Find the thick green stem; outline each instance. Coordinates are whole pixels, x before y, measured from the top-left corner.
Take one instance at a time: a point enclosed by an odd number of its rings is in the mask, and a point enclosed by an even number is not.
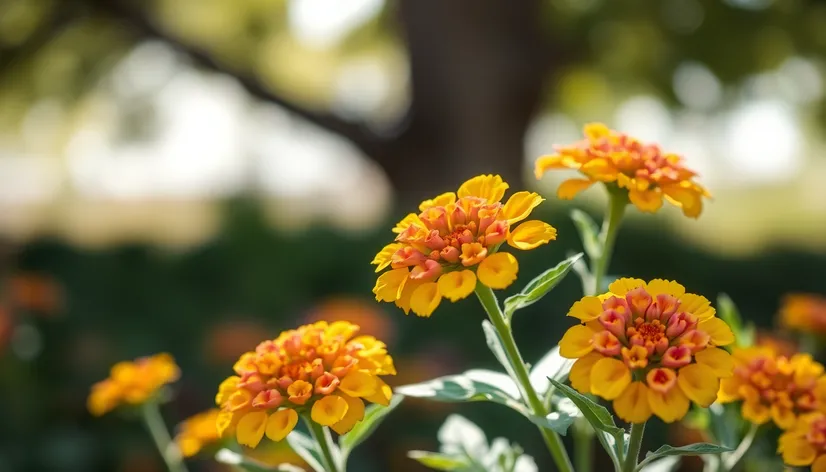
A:
[[[588,423],[581,418],[577,418],[573,426],[574,436],[574,461],[577,472],[589,472],[593,469],[594,443],[593,439],[594,435],[594,431]]]
[[[549,412],[531,384],[528,371],[516,345],[509,323],[500,308],[496,297],[491,289],[481,283],[476,284],[476,294],[498,334],[501,340],[516,383],[520,388],[522,395],[528,406],[535,415],[543,417],[547,416]],[[559,435],[553,431],[540,427],[540,431],[555,463],[560,472],[573,472],[573,467]]]
[[[617,234],[622,219],[628,202],[627,197],[623,194],[619,194],[615,192],[609,192],[609,207],[604,219],[602,229],[600,235],[600,241],[602,249],[600,257],[592,262],[593,284],[591,291],[588,295],[597,295],[603,291],[602,284],[610,263]]]
[[[327,428],[313,421],[309,417],[304,417],[304,420],[307,425],[314,440],[318,446],[322,456],[323,464],[322,464],[326,472],[340,472],[337,463],[336,459],[333,454],[333,442],[331,434]]]
[[[622,472],[634,472],[637,466],[637,462],[639,457],[643,437],[645,429],[645,423],[633,423],[631,429],[628,449],[623,465]]]
[[[148,401],[142,405],[141,410],[143,420],[170,472],[188,472],[183,462],[181,454],[177,446],[173,443],[156,401]]]

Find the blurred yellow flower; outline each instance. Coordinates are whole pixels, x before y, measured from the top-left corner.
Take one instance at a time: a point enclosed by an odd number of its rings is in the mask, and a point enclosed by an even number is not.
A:
[[[639,279],[621,278],[609,285],[610,292],[599,296],[586,296],[573,305],[568,315],[579,319],[582,323],[569,328],[560,342],[560,352],[563,357],[576,359],[569,376],[572,386],[580,392],[594,394],[613,402],[613,408],[619,417],[630,423],[644,423],[653,414],[668,423],[681,419],[687,412],[691,401],[706,408],[715,400],[721,378],[732,376],[733,362],[727,351],[717,348],[734,342],[733,333],[723,321],[715,317],[715,311],[705,297],[689,293],[677,282],[655,279],[647,283]]]
[[[389,266],[391,270],[381,273],[373,290],[378,301],[393,302],[407,313],[411,310],[419,316],[430,316],[444,297],[454,302],[469,296],[475,289],[477,281],[493,289],[505,289],[516,279],[518,264],[514,256],[508,253],[497,252],[503,243],[522,250],[533,249],[556,238],[556,229],[546,223],[536,220],[526,221],[513,228],[518,223],[526,219],[543,200],[537,193],[523,191],[515,193],[504,203],[500,202],[509,186],[497,175],[481,175],[464,182],[456,193],[448,192],[421,203],[419,214],[411,213],[395,226],[393,231],[398,234],[394,242],[386,246],[377,254],[372,263],[377,265],[376,272],[380,272]]]
[[[783,430],[793,427],[797,419],[802,415],[826,408],[826,379],[823,366],[815,361],[807,354],[796,354],[790,357],[786,357],[767,347],[736,348],[732,353],[735,363],[734,376],[722,380],[717,400],[722,403],[737,401],[742,401],[742,417],[755,424],[762,424],[771,420]]]
[[[819,412],[801,416],[792,428],[784,432],[778,440],[778,453],[782,454],[783,462],[787,465],[795,467],[803,467],[811,465],[811,472],[826,472],[826,414]]]
[[[344,434],[363,418],[365,409],[364,400],[388,406],[392,394],[391,389],[379,376],[396,374],[393,361],[387,353],[385,344],[371,336],[355,336],[359,329],[357,325],[343,321],[329,322],[321,321],[283,332],[276,339],[261,342],[253,352],[244,353],[233,367],[237,375],[227,378],[219,387],[216,402],[221,408],[217,421],[218,434],[223,435],[234,433],[238,443],[255,448],[265,435],[273,441],[281,441],[294,428],[300,415],[308,415],[316,423],[330,427],[339,434]]]
[[[662,205],[663,198],[681,209],[686,216],[697,218],[702,210],[702,197],[710,197],[710,193],[703,187],[692,180],[697,174],[683,166],[681,157],[675,154],[665,153],[656,144],[645,144],[627,135],[611,130],[601,123],[592,123],[583,127],[586,139],[569,146],[558,146],[555,154],[540,157],[535,163],[535,175],[539,180],[547,170],[562,169],[575,169],[586,177],[565,180],[557,190],[558,198],[570,199],[597,182],[627,190],[629,200],[642,212],[656,212]]]
[[[822,335],[826,334],[826,297],[812,294],[789,294],[784,298],[779,315],[781,325],[802,332]]]
[[[184,457],[191,457],[197,454],[204,448],[218,442],[220,438],[218,434],[217,425],[217,419],[220,410],[214,408],[195,415],[189,418],[180,424],[178,428],[178,433],[175,438],[175,442]]]
[[[179,369],[170,355],[165,353],[137,359],[133,362],[126,361],[115,364],[111,369],[109,378],[93,385],[87,403],[89,411],[95,416],[99,416],[108,412],[122,404],[137,405],[144,403],[157,393],[161,387],[178,379],[180,374]]]

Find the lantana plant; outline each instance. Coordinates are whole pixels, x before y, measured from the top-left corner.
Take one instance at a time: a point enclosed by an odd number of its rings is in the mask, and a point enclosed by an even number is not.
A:
[[[284,471],[345,472],[351,451],[365,440],[406,396],[445,402],[489,401],[509,408],[535,424],[557,471],[591,472],[595,469],[594,443],[600,444],[616,472],[672,471],[682,456],[700,455],[709,471],[734,472],[752,454],[772,467],[811,466],[814,471],[826,472],[826,373],[811,355],[779,342],[756,339],[754,326],[743,319],[732,300],[722,293],[715,303],[674,280],[607,276],[620,224],[629,205],[645,213],[655,213],[668,201],[689,218],[699,218],[709,193],[682,157],[599,124],[588,124],[582,141],[561,147],[536,161],[536,178],[553,169],[577,170],[582,176],[562,182],[556,196],[569,200],[590,186],[601,185],[609,198],[601,230],[586,213],[575,209],[571,214],[585,251],[556,263],[500,302],[495,292],[510,288],[520,277],[518,258],[510,250],[529,251],[555,240],[558,231],[547,222],[528,218],[545,199],[533,191],[518,191],[505,198],[509,185],[497,174],[472,177],[456,189],[426,200],[391,229],[395,236],[372,260],[378,274],[373,292],[377,301],[393,303],[405,313],[430,318],[445,299],[456,303],[474,294],[488,318],[482,322],[482,334],[504,372],[475,369],[393,389],[384,380],[397,372],[386,345],[375,337],[358,335],[359,327],[348,321],[318,322],[289,330],[243,354],[217,389],[217,407],[183,421],[173,442],[156,407],[180,373],[169,355],[162,355],[113,366],[110,378],[94,386],[87,405],[95,416],[117,408],[140,411],[171,472],[186,471],[183,459],[217,449],[216,460],[245,471]],[[465,418],[451,414],[439,432],[439,452],[410,451],[408,457],[436,470],[531,472],[538,470],[535,460],[502,436],[489,443],[483,430]],[[567,327],[563,336],[534,364],[526,364],[511,330],[520,309],[539,302],[571,271],[581,277],[583,297],[570,303],[568,318],[558,315],[554,322]],[[704,442],[664,446],[641,456],[646,423],[653,419],[697,429]],[[812,296],[788,298],[780,310],[782,323],[797,332],[823,328],[822,300]],[[264,463],[250,453],[268,444],[287,444],[301,460]],[[561,438],[573,429],[573,461]]]

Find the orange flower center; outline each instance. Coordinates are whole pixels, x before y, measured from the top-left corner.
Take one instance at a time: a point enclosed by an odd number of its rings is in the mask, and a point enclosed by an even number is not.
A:
[[[826,418],[819,418],[812,422],[806,436],[807,441],[821,450],[826,448]]]

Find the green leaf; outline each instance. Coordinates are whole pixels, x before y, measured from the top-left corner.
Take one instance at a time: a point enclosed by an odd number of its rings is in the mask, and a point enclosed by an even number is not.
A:
[[[415,460],[424,465],[432,469],[446,471],[450,471],[466,469],[470,466],[470,462],[467,458],[448,455],[439,453],[414,450],[408,452],[408,457]]]
[[[567,377],[574,362],[573,360],[562,357],[559,353],[559,346],[555,346],[533,366],[530,372],[530,382],[539,395],[546,395],[551,387],[549,378],[559,381],[563,381]]]
[[[352,430],[340,437],[339,444],[345,457],[356,447],[370,436],[389,413],[393,411],[401,402],[405,396],[398,393],[392,396],[388,406],[373,404],[366,408],[364,418],[354,426]]]
[[[623,429],[616,426],[613,417],[607,409],[581,394],[572,388],[553,379],[548,379],[558,390],[562,394],[571,400],[580,410],[585,418],[596,430],[605,432],[617,438],[617,442],[622,442]]]
[[[504,302],[504,312],[507,317],[511,318],[514,312],[517,310],[533,304],[544,296],[564,279],[573,266],[584,254],[579,253],[561,262],[554,267],[547,270],[528,283],[520,293],[507,298]]]
[[[480,369],[474,369],[459,375],[444,376],[421,383],[397,387],[396,393],[406,396],[420,398],[429,398],[437,401],[448,402],[461,402],[490,401],[502,404],[510,407],[525,414],[528,410],[519,400],[519,393],[517,387],[509,377],[502,373]]]
[[[500,338],[494,326],[487,320],[483,320],[482,327],[485,337],[487,345],[493,353],[496,358],[512,378],[516,377],[515,373],[511,367],[508,356]]]
[[[277,471],[290,472],[289,469],[285,469],[280,466],[274,467],[264,464],[258,462],[246,457],[239,453],[226,448],[222,448],[215,455],[215,460],[220,463],[230,465],[248,472],[270,472]]]
[[[565,436],[569,428],[573,423],[576,416],[572,416],[565,412],[551,412],[545,418],[533,415],[530,415],[528,419],[532,422],[544,428],[552,430],[561,435]]]
[[[651,462],[641,468],[639,472],[672,472],[678,469],[681,461],[681,456],[667,456]]]
[[[732,451],[734,449],[709,443],[696,443],[690,445],[678,447],[673,447],[669,445],[665,445],[653,452],[648,452],[645,459],[638,465],[636,470],[640,470],[646,465],[657,459],[668,456],[691,456],[713,454],[719,454]]]
[[[579,233],[585,252],[591,260],[600,258],[602,254],[602,246],[599,241],[599,230],[597,225],[588,214],[578,209],[571,210],[570,216],[574,223]]]
[[[316,472],[325,472],[323,465],[323,460],[320,451],[317,450],[314,440],[298,430],[294,430],[288,434],[286,439],[291,448]]]
[[[718,296],[717,303],[718,317],[727,323],[732,330],[735,336],[735,343],[739,346],[747,347],[753,345],[755,340],[755,328],[753,323],[744,324],[742,317],[739,311],[731,298],[726,293],[722,293]]]

